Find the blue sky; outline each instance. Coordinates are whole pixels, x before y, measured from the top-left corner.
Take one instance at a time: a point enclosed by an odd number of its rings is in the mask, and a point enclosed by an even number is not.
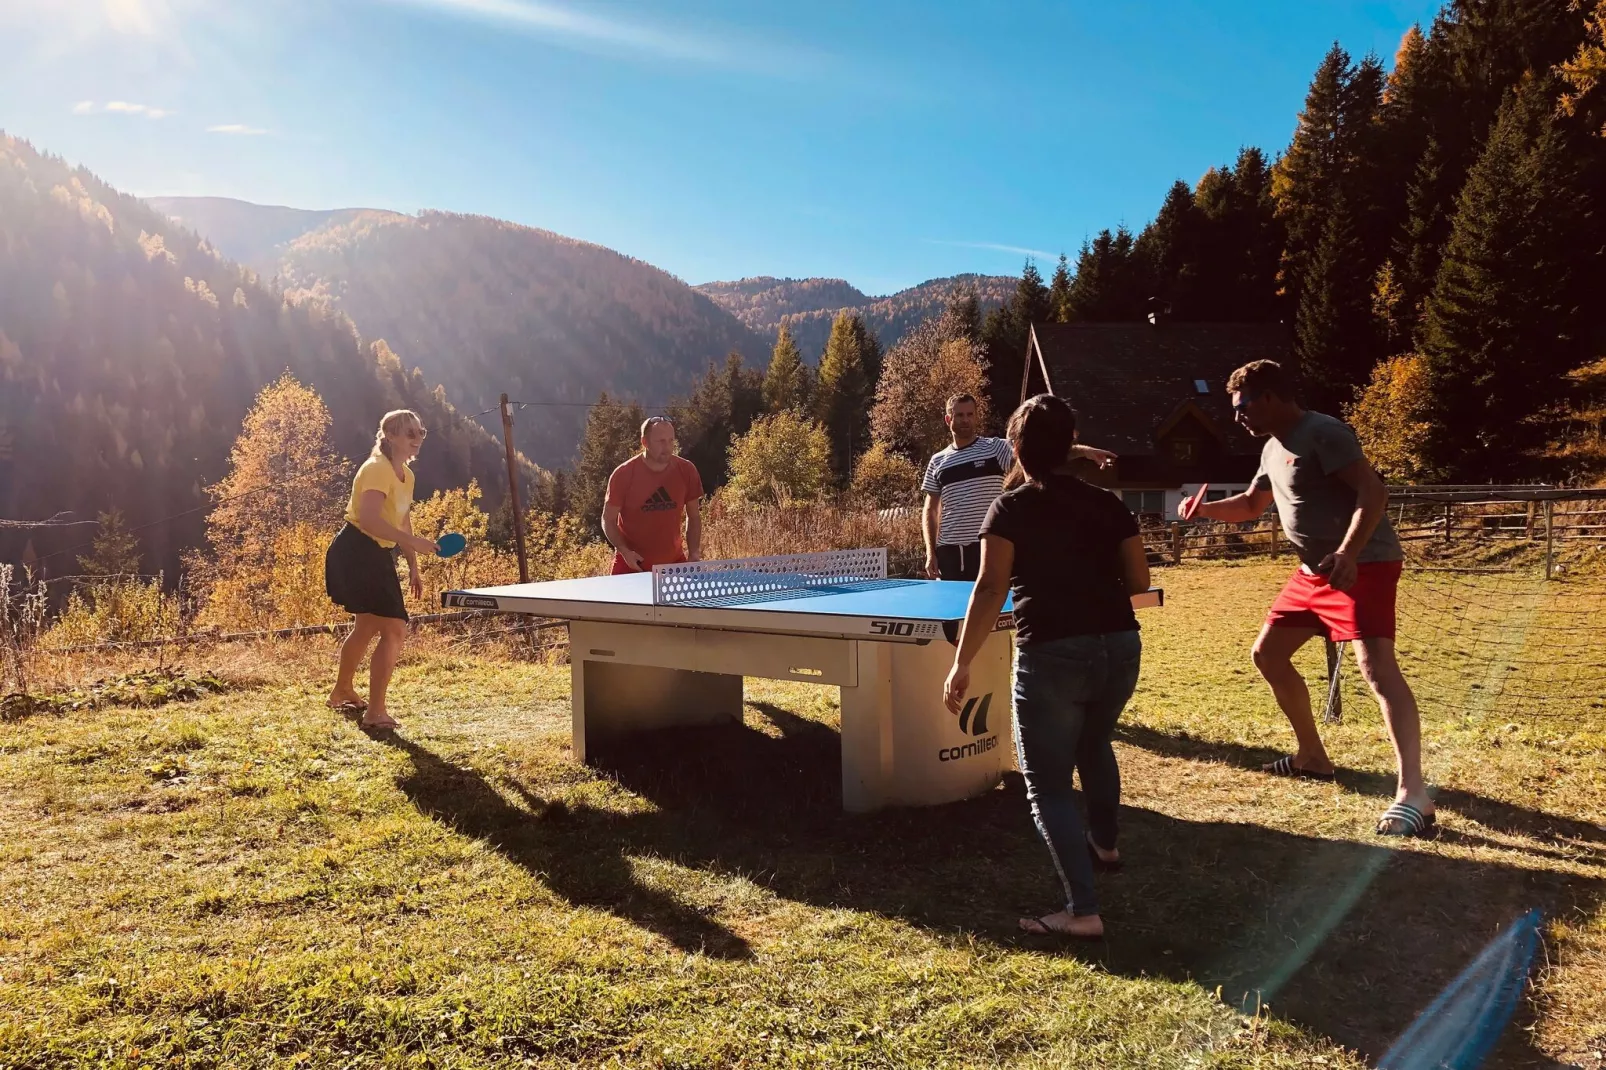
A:
[[[0,68],[0,126],[137,194],[212,194],[301,207],[437,208],[498,216],[609,246],[695,282],[755,275],[839,276],[874,294],[964,270],[1015,275],[1030,250],[1044,266],[1103,226],[1142,226],[1176,177],[1191,181],[1247,143],[1275,152],[1286,144],[1312,71],[1331,41],[1390,60],[1404,30],[1438,10],[1430,0],[1132,0],[1128,2],[838,2],[444,0],[0,0],[0,33],[12,62]]]

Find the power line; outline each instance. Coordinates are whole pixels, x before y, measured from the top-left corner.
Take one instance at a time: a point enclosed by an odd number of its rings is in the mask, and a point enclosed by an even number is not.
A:
[[[684,402],[651,403],[636,401],[578,402],[542,401],[510,401],[509,405],[517,409],[528,407],[567,407],[590,408],[608,406],[627,407],[631,405],[638,405],[645,409],[654,409],[667,410],[685,404]],[[477,418],[500,412],[500,405],[472,415],[469,418]]]
[[[350,461],[343,458],[299,474],[282,483],[267,485],[254,488],[176,513],[148,523],[127,529],[127,534],[133,534],[166,524],[189,515],[214,508],[222,504],[255,494],[282,488],[335,469],[349,466]],[[92,541],[65,548],[39,557],[35,561],[42,562],[59,556],[94,547]],[[89,521],[77,523],[97,523]]]

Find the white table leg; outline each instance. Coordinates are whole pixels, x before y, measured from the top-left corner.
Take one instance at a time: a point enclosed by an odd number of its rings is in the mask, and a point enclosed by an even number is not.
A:
[[[743,676],[609,661],[620,635],[610,633],[608,625],[595,626],[587,622],[572,622],[570,627],[572,746],[576,759],[587,762],[599,745],[632,733],[677,726],[740,722],[743,714]]]

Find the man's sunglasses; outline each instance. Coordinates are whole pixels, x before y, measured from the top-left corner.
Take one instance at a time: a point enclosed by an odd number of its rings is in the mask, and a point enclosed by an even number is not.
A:
[[[1235,415],[1242,414],[1254,401],[1258,400],[1259,395],[1250,395],[1240,394],[1239,400],[1232,404],[1232,409]]]

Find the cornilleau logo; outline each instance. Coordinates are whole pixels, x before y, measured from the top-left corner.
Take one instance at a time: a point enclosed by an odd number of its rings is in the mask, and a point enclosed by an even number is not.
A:
[[[959,727],[961,732],[978,738],[962,746],[940,748],[938,754],[939,761],[953,761],[985,753],[997,747],[999,742],[996,734],[988,735],[987,720],[993,693],[989,693],[979,698],[973,697],[966,701],[959,715]]]
[[[987,720],[992,694],[988,693],[978,701],[974,696],[966,702],[959,716],[960,731],[979,736],[987,733]]]

